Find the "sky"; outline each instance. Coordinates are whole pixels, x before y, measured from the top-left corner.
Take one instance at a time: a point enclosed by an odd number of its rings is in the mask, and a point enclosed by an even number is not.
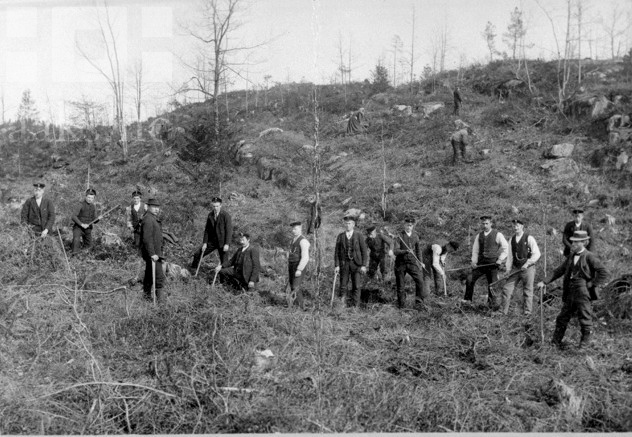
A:
[[[414,73],[417,78],[426,65],[432,64],[433,47],[442,33],[447,36],[445,68],[488,62],[488,50],[482,34],[488,20],[496,27],[496,49],[509,52],[502,40],[514,8],[522,9],[527,29],[526,41],[528,58],[553,59],[556,55],[556,39],[563,44],[566,27],[566,0],[242,0],[234,31],[229,34],[229,46],[234,47],[258,46],[251,51],[238,51],[232,60],[239,63],[239,76],[232,76],[232,89],[254,88],[268,82],[299,82],[330,83],[341,80],[336,70],[341,49],[347,63],[350,55],[352,80],[366,80],[377,63],[382,61],[392,75],[394,62],[393,39],[399,36],[402,46],[396,59],[410,59],[414,41]],[[0,86],[5,119],[15,119],[22,91],[30,89],[42,117],[58,123],[68,119],[69,101],[86,98],[112,106],[111,90],[102,75],[80,54],[79,47],[100,67],[108,70],[105,47],[99,43],[99,18],[103,23],[106,12],[110,14],[123,73],[126,77],[126,117],[130,122],[136,119],[132,106],[132,70],[141,61],[144,74],[144,92],[143,117],[152,116],[166,109],[171,99],[183,100],[185,96],[174,92],[194,73],[186,66],[193,64],[198,52],[190,34],[200,21],[202,0],[108,0],[107,10],[100,6],[104,0],[0,0]],[[632,0],[581,0],[584,7],[582,57],[609,58],[610,50],[605,28],[614,26],[622,29],[631,22]],[[632,28],[628,28],[616,39],[622,53],[632,46]],[[185,97],[189,101],[203,98],[200,93],[190,93]],[[406,67],[396,62],[395,69],[398,77]]]

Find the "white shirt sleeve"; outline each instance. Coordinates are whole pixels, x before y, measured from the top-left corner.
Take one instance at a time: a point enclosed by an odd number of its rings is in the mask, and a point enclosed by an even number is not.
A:
[[[478,263],[479,243],[479,237],[480,233],[477,233],[472,246],[472,264],[475,265]]]
[[[301,256],[299,264],[297,268],[297,270],[302,271],[306,266],[309,260],[309,249],[310,245],[309,241],[305,238],[303,238],[300,243],[301,252]]]
[[[432,244],[431,248],[432,250],[433,255],[432,264],[433,267],[439,274],[444,275],[443,269],[441,265],[441,256],[442,248],[440,245],[436,244]]]
[[[507,258],[508,252],[508,245],[507,241],[503,235],[499,232],[497,232],[496,242],[500,247],[500,249],[497,261],[498,262],[502,263]]]
[[[513,255],[512,251],[511,244],[508,244],[508,253],[506,261],[506,270],[507,272],[511,272],[511,270],[513,267]]]
[[[528,258],[527,263],[530,265],[534,265],[539,259],[541,255],[539,248],[535,239],[533,236],[529,235],[527,242],[531,252],[531,256]]]

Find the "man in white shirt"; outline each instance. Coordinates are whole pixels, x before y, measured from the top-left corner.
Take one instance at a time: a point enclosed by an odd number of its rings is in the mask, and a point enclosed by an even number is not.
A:
[[[480,233],[476,235],[472,248],[472,270],[467,279],[465,296],[462,301],[464,303],[471,302],[473,298],[474,287],[477,280],[484,275],[488,281],[488,306],[493,309],[497,308],[498,304],[497,299],[492,289],[489,285],[497,281],[499,268],[506,259],[508,251],[508,244],[504,236],[498,231],[492,228],[492,217],[489,215],[480,216],[481,224],[483,229]]]
[[[288,257],[288,264],[289,282],[291,293],[296,295],[296,302],[301,309],[304,310],[304,303],[301,285],[303,277],[303,272],[309,260],[309,253],[310,243],[302,234],[302,225],[300,221],[295,221],[290,224],[292,236],[292,240],[290,245]]]
[[[513,219],[512,222],[515,234],[510,238],[509,251],[506,262],[506,270],[509,276],[503,288],[502,292],[501,311],[507,316],[513,292],[519,282],[523,291],[523,312],[524,316],[529,316],[532,311],[533,289],[535,274],[535,263],[540,259],[540,252],[536,241],[533,236],[524,232],[525,220],[521,218]]]

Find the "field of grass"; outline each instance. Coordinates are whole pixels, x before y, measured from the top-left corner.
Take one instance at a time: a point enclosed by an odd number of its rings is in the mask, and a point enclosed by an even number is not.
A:
[[[78,150],[66,170],[39,165],[35,154],[25,158],[24,174],[17,176],[7,149],[0,164],[8,176],[0,181],[3,197],[27,198],[33,178],[44,179],[58,209],[60,233],[35,245],[19,222],[19,210],[0,203],[0,434],[34,434],[322,432],[620,432],[632,431],[632,322],[610,307],[610,297],[596,305],[595,346],[585,351],[555,349],[548,343],[561,303],[558,296],[541,307],[537,296],[531,318],[520,317],[516,292],[509,317],[495,315],[486,310],[484,280],[479,281],[473,305],[463,305],[464,273],[449,274],[446,294],[432,295],[425,311],[397,310],[393,284],[365,283],[365,306],[348,310],[337,297],[332,306],[333,248],[345,209],[360,208],[367,217],[358,223],[360,230],[373,223],[395,230],[406,213],[416,215],[422,243],[441,237],[461,241],[461,249],[448,259],[448,269],[469,266],[469,248],[482,213],[494,213],[496,228],[511,236],[510,220],[518,213],[528,220],[527,230],[547,252],[547,273],[562,260],[560,232],[573,206],[592,204],[586,215],[597,233],[596,250],[614,278],[630,272],[630,178],[608,167],[592,168],[589,157],[603,146],[602,139],[585,134],[593,129],[514,101],[501,105],[466,89],[462,119],[474,126],[473,163],[452,167],[449,137],[455,126],[449,108],[426,119],[397,117],[375,103],[369,113],[369,132],[352,138],[338,135],[345,127],[336,114],[321,114],[322,225],[317,236],[322,259],[320,276],[312,259],[306,279],[307,311],[288,306],[285,291],[286,262],[282,252],[289,240],[288,221],[307,218],[312,187],[311,154],[301,147],[313,141],[309,114],[299,112],[278,117],[266,112],[240,123],[238,138],[254,143],[257,153],[284,170],[286,178],[259,180],[256,165],[227,166],[220,177],[205,174],[212,162],[195,179],[176,158],[154,147],[137,148],[130,163],[112,162],[112,155],[93,161],[90,177],[102,209],[126,203],[134,188],[162,199],[164,227],[179,237],[179,245],[167,245],[166,258],[185,266],[202,239],[202,228],[217,181],[237,230],[248,229],[262,250],[263,276],[255,292],[237,293],[220,285],[211,288],[214,257],[203,264],[198,278],[167,280],[168,303],[157,309],[143,300],[141,286],[134,283],[140,260],[127,239],[122,247],[106,247],[98,238],[105,233],[124,235],[125,221],[120,209],[97,226],[93,251],[66,261],[61,245],[69,246],[69,211],[80,198],[87,179],[87,157]],[[540,169],[542,151],[556,142],[573,142],[580,174],[569,179],[555,180]],[[388,193],[386,211],[381,208],[382,185],[402,184]],[[580,329],[573,320],[566,338],[577,345]],[[340,96],[335,94],[322,106],[341,107]],[[259,133],[272,126],[284,130],[259,138]],[[414,286],[407,282],[408,306],[412,307]],[[502,123],[504,113],[519,122],[511,126]],[[544,277],[543,259],[538,265],[536,281]],[[427,99],[450,101],[448,92]],[[535,125],[545,115],[548,121]]]

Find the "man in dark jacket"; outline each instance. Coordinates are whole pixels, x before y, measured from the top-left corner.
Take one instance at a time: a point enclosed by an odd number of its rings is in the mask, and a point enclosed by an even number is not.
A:
[[[365,240],[359,232],[355,231],[356,218],[353,216],[344,216],[344,221],[345,231],[341,233],[337,236],[334,255],[335,273],[340,273],[340,285],[339,296],[346,297],[348,306],[359,306],[360,302],[360,292],[359,288],[360,280],[360,275],[366,273],[369,260],[367,248]],[[351,291],[348,293],[348,285],[350,279],[351,281]]]
[[[421,245],[418,235],[414,230],[415,219],[410,217],[405,219],[403,229],[399,232],[394,240],[395,270],[398,306],[401,310],[406,307],[405,283],[405,275],[409,274],[415,283],[415,309],[422,311],[424,300],[428,297],[424,290],[423,284],[422,269],[425,267],[421,260],[422,256]]]
[[[163,290],[165,280],[162,263],[163,259],[162,244],[163,240],[162,231],[162,225],[157,216],[160,210],[160,202],[156,199],[148,199],[147,205],[148,209],[141,221],[140,240],[140,247],[141,255],[145,263],[145,271],[143,285],[144,298],[148,300],[152,300],[152,293],[153,277],[152,266],[155,273],[155,290],[157,302],[161,304],[165,302],[165,298]]]
[[[213,210],[208,215],[205,227],[202,248],[195,253],[190,269],[197,269],[200,260],[200,256],[207,256],[217,249],[220,260],[220,265],[227,261],[230,243],[232,239],[233,229],[231,217],[226,211],[222,210],[222,199],[214,196],[211,200]]]
[[[366,230],[367,234],[366,243],[370,253],[370,260],[367,274],[370,279],[374,278],[379,268],[383,282],[384,281],[388,272],[388,268],[386,255],[394,256],[392,250],[392,239],[382,233],[378,234],[375,226],[371,226]]]
[[[571,252],[572,243],[569,238],[573,236],[575,231],[586,231],[589,239],[586,243],[585,248],[590,251],[593,250],[593,230],[591,225],[583,221],[584,217],[584,210],[581,208],[575,208],[572,212],[574,216],[574,220],[567,223],[566,224],[563,231],[564,257],[568,257]]]
[[[103,216],[97,216],[94,201],[97,192],[91,188],[86,191],[84,200],[76,207],[73,215],[71,218],[74,223],[73,230],[72,255],[76,255],[79,253],[83,239],[83,246],[88,249],[92,243],[92,233],[93,223],[97,223]]]
[[[242,246],[238,248],[229,261],[217,265],[215,271],[219,273],[220,282],[229,284],[237,289],[251,290],[259,280],[259,275],[261,268],[258,248],[250,244],[251,236],[248,232],[243,232],[239,234],[239,241]]]
[[[53,203],[48,197],[44,197],[44,193],[45,183],[34,183],[34,196],[28,199],[24,204],[21,211],[21,222],[28,225],[35,235],[39,237],[45,237],[50,234],[55,223],[55,211]]]
[[[142,203],[141,198],[143,194],[139,191],[134,191],[132,194],[132,203],[126,208],[127,222],[127,226],[133,235],[135,248],[140,246],[140,222],[147,209],[147,205]]]
[[[460,91],[460,89],[457,85],[453,93],[454,107],[454,115],[459,115],[460,109],[462,105],[462,97]]]
[[[562,341],[568,324],[573,316],[577,314],[581,332],[580,349],[589,346],[592,332],[592,305],[591,301],[599,298],[598,289],[607,283],[608,272],[599,259],[585,248],[590,238],[585,230],[578,230],[570,237],[571,245],[571,253],[561,265],[554,270],[549,278],[537,285],[541,288],[559,278],[563,276],[563,283],[562,308],[556,320],[556,326],[551,343],[562,348],[567,345]]]

